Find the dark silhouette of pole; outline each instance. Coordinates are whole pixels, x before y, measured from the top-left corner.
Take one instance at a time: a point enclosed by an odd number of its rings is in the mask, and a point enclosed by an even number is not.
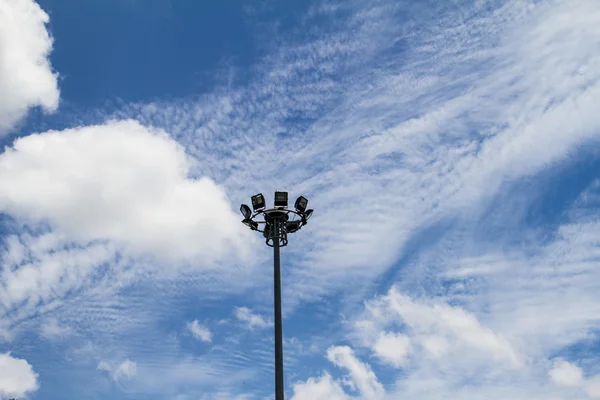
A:
[[[308,200],[303,196],[298,197],[294,205],[295,210],[288,209],[288,193],[276,191],[274,208],[267,208],[264,196],[260,193],[251,197],[254,212],[245,204],[240,205],[240,211],[245,218],[241,221],[252,230],[261,232],[266,240],[266,244],[274,249],[274,320],[275,348],[275,400],[284,400],[284,381],[282,323],[281,286],[280,249],[288,244],[288,234],[296,232],[306,225],[313,213],[313,209],[307,209]]]
[[[280,247],[279,238],[273,242],[274,256],[274,293],[275,345],[275,378],[276,400],[284,400],[284,381],[283,358],[282,327],[281,287],[280,258]],[[277,233],[281,228],[281,222],[279,219],[275,219],[274,223],[275,225],[274,229]]]

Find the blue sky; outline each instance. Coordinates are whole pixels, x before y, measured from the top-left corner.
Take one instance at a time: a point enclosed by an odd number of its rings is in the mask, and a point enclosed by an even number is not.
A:
[[[246,229],[237,210],[254,193],[288,189],[292,198],[304,194],[315,212],[310,224],[294,236],[282,254],[286,398],[294,400],[490,399],[583,400],[600,399],[600,218],[600,115],[600,4],[594,0],[559,0],[210,2],[162,0],[56,1],[8,0],[0,3],[0,351],[0,399],[99,399],[260,400],[273,398],[272,255],[259,236]]]

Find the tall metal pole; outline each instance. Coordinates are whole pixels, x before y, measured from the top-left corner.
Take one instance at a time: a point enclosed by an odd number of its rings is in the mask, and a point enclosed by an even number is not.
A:
[[[309,201],[303,196],[298,197],[294,205],[295,210],[288,209],[288,193],[276,191],[274,208],[267,209],[264,197],[261,193],[251,197],[254,214],[248,205],[242,204],[239,210],[245,218],[241,221],[252,230],[261,232],[266,240],[266,244],[274,248],[274,307],[275,361],[275,400],[284,400],[284,380],[282,322],[281,288],[280,247],[285,247],[288,243],[287,234],[296,232],[305,225],[313,213],[313,209],[305,209]]]
[[[275,239],[273,244],[274,252],[274,302],[275,324],[275,376],[276,400],[284,400],[284,386],[283,363],[282,322],[281,293],[280,255],[280,247],[279,238]],[[275,218],[273,222],[275,231],[279,233],[282,228],[280,218]]]

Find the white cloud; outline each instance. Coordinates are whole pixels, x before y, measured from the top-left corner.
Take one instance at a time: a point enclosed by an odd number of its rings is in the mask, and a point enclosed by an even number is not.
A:
[[[212,339],[212,335],[209,329],[201,324],[196,320],[188,323],[187,326],[188,330],[198,339],[206,343],[211,343]]]
[[[396,10],[390,3],[352,11],[351,34],[345,28],[334,38],[288,47],[257,68],[264,74],[258,81],[240,89],[225,88],[195,101],[130,105],[119,113],[164,126],[194,154],[207,159],[206,167],[236,198],[243,199],[257,187],[268,193],[285,179],[291,192],[306,194],[317,211],[308,228],[293,238],[299,263],[291,269],[286,307],[303,300],[373,280],[392,264],[409,240],[436,223],[466,216],[471,219],[485,208],[503,186],[545,171],[570,158],[574,150],[597,141],[600,124],[595,111],[600,95],[600,58],[596,50],[600,42],[596,21],[599,14],[596,0],[580,0],[575,7],[565,0],[542,2],[473,2],[448,9],[441,3],[424,13],[422,29],[410,22],[411,34],[398,24]],[[409,50],[398,55],[390,49],[389,43],[404,43]],[[308,121],[305,126],[295,128],[288,118],[300,115]],[[356,75],[345,75],[352,63],[360,64]],[[388,59],[384,69],[375,60]]]
[[[553,361],[553,366],[549,373],[549,377],[554,384],[560,387],[575,389],[583,389],[590,399],[596,399],[600,398],[600,375],[593,376],[586,379],[581,368],[575,364],[562,359],[557,359]]]
[[[97,370],[109,372],[114,381],[118,381],[124,379],[131,379],[137,375],[137,363],[127,359],[120,363],[113,363],[102,361],[97,365]]]
[[[29,0],[7,0],[0,3],[0,134],[4,133],[12,128],[26,113],[29,107],[41,105],[46,111],[53,111],[58,107],[59,93],[57,86],[57,76],[53,72],[49,62],[48,57],[52,49],[52,40],[46,28],[49,18],[36,2]]]
[[[396,366],[402,366],[410,348],[410,341],[417,343],[431,356],[435,358],[447,356],[449,352],[462,352],[467,351],[471,360],[490,358],[495,361],[501,362],[513,367],[519,367],[523,361],[519,351],[503,336],[482,325],[475,316],[458,307],[451,306],[435,301],[418,302],[392,288],[386,296],[367,303],[368,315],[367,320],[372,319],[372,323],[367,323],[363,320],[357,321],[356,326],[365,344],[373,348],[376,355],[389,361],[397,360]],[[375,338],[379,330],[396,323],[404,324],[407,335],[392,335],[382,332]],[[386,352],[386,348],[394,349],[394,353],[390,351]]]
[[[64,326],[60,324],[56,318],[48,318],[40,327],[40,332],[43,337],[50,339],[59,338],[63,338],[69,335],[73,331],[68,326]]]
[[[385,394],[383,387],[371,369],[369,365],[362,362],[356,358],[352,349],[347,346],[335,346],[327,349],[327,356],[328,360],[337,366],[348,370],[351,379],[365,400],[375,400],[382,399]]]
[[[289,271],[289,298],[309,299],[341,288],[360,299],[364,287],[388,267],[411,237],[420,245],[420,231],[449,216],[475,220],[479,210],[504,185],[530,177],[570,158],[574,151],[598,139],[597,103],[599,90],[597,0],[541,2],[508,1],[499,6],[481,0],[473,9],[460,9],[460,21],[451,11],[428,32],[415,31],[411,36],[379,35],[386,19],[367,19],[363,37],[385,37],[385,42],[411,45],[394,66],[394,55],[386,55],[386,67],[337,80],[335,64],[348,65],[341,54],[353,53],[364,42],[324,41],[281,53],[283,62],[246,90],[228,90],[176,106],[163,103],[142,107],[139,118],[164,124],[203,164],[193,170],[207,172],[233,195],[243,199],[257,187],[267,192],[284,178],[293,190],[308,194],[319,212],[303,235],[294,236],[296,248],[308,255]],[[588,250],[597,248],[598,226],[577,224],[561,228],[557,244],[528,250],[540,257],[506,255],[502,247],[497,253],[498,262],[453,274],[451,264],[461,265],[461,254],[448,262],[448,248],[436,248],[435,261],[431,266],[420,259],[401,271],[419,294],[397,290],[396,305],[382,301],[380,311],[391,311],[394,327],[410,337],[416,363],[403,373],[393,398],[421,399],[528,399],[569,398],[547,382],[546,356],[578,340],[598,324],[597,260]],[[351,370],[369,393],[379,393],[371,370],[348,349],[333,361]],[[433,300],[420,296],[441,285],[443,277],[462,278],[457,296]],[[365,336],[366,346],[373,350],[382,333],[391,331],[381,312]],[[290,133],[291,140],[280,140],[277,133],[291,126],[286,120],[298,114],[314,123]],[[336,380],[321,378],[310,381],[338,394]],[[125,234],[120,241],[150,249],[149,244]],[[26,292],[13,285],[14,293],[35,292],[32,284]],[[314,69],[315,77],[302,73]],[[16,249],[9,257],[20,257]]]
[[[318,378],[310,378],[305,382],[297,382],[292,385],[292,389],[294,393],[291,400],[350,400],[350,398],[343,390],[338,382],[334,381],[329,374],[325,373],[324,375]]]
[[[64,298],[73,291],[87,285],[101,267],[114,261],[115,247],[101,242],[82,245],[75,245],[57,234],[51,232],[34,235],[26,234],[4,236],[4,251],[0,253],[1,266],[0,271],[0,332],[4,325],[10,333],[12,325],[29,320],[34,315],[42,318],[31,329],[41,329],[40,334],[47,336],[54,336],[67,328],[59,326],[51,319],[46,319],[44,307],[57,307]]]
[[[354,324],[356,345],[372,349],[378,338],[392,326],[410,338],[413,348],[410,365],[399,374],[395,389],[389,389],[390,398],[431,399],[447,396],[458,399],[482,398],[499,399],[546,399],[581,400],[600,396],[598,376],[585,377],[584,370],[574,362],[563,359],[547,360],[555,354],[577,346],[582,340],[589,341],[589,331],[597,331],[600,318],[600,274],[598,270],[600,225],[594,215],[598,212],[600,187],[593,182],[566,214],[570,217],[556,230],[552,241],[537,242],[511,247],[494,237],[492,246],[477,235],[460,231],[456,236],[450,235],[440,243],[421,253],[415,270],[427,271],[427,276],[407,275],[387,294],[366,303],[366,312]],[[441,278],[463,283],[461,287],[445,282],[444,294],[437,298],[425,297],[417,299],[399,291],[425,287]],[[505,218],[512,210],[501,209],[498,217]],[[588,369],[595,371],[597,366],[587,361]],[[480,257],[472,257],[473,248]]]
[[[588,395],[591,399],[600,399],[600,375],[599,375],[588,380],[585,385],[585,390]]]
[[[242,242],[247,233],[232,210],[224,190],[208,178],[192,179],[188,177],[192,162],[179,145],[162,132],[144,127],[130,120],[62,131],[37,134],[18,139],[0,157],[0,210],[23,221],[46,222],[73,241],[85,243],[95,240],[110,240],[133,251],[150,253],[161,259],[193,258],[201,259],[203,266],[207,266],[228,254],[242,254],[248,245]]]
[[[34,372],[32,367],[26,360],[14,358],[8,353],[0,354],[0,398],[12,396],[20,397],[37,390],[39,386],[37,381],[38,375]]]
[[[248,328],[252,330],[255,329],[262,329],[267,328],[273,326],[273,322],[260,315],[253,313],[249,308],[245,307],[237,307],[234,313],[236,318],[241,321],[247,323]]]
[[[373,350],[376,355],[385,362],[399,368],[406,365],[408,355],[411,349],[411,345],[409,337],[403,334],[387,332],[382,332],[376,342],[373,346]]]
[[[215,347],[213,351],[200,357],[192,357],[180,348],[178,343],[171,343],[173,347],[168,346],[168,350],[164,349],[157,352],[151,349],[146,353],[147,361],[138,358],[139,365],[135,381],[129,382],[128,387],[133,390],[142,398],[149,397],[158,393],[166,393],[172,396],[183,393],[196,400],[203,395],[209,399],[238,399],[254,398],[247,391],[250,382],[259,381],[259,374],[254,364],[251,368],[241,368],[239,363],[226,358],[230,353]],[[245,382],[247,386],[242,386]]]
[[[583,381],[583,371],[579,367],[564,360],[560,359],[554,361],[553,368],[549,371],[549,375],[552,381],[556,384],[560,386],[571,387],[575,387],[580,386]]]

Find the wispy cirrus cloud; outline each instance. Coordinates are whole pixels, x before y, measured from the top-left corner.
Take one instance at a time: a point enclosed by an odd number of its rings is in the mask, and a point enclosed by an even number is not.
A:
[[[187,174],[193,162],[179,145],[161,132],[150,130],[131,120],[64,131],[31,135],[18,139],[0,157],[0,210],[12,217],[17,234],[6,235],[0,286],[2,296],[0,312],[12,315],[2,324],[14,324],[39,310],[40,306],[63,300],[64,295],[86,288],[92,282],[100,282],[109,273],[113,288],[118,290],[115,280],[125,283],[138,273],[145,274],[159,273],[166,277],[187,270],[206,269],[205,280],[221,268],[217,266],[225,258],[234,263],[242,257],[249,261],[252,256],[250,235],[242,229],[223,189],[209,179],[190,179]],[[156,269],[157,263],[170,264],[170,269]],[[252,263],[246,262],[243,269],[252,269]]]
[[[488,398],[543,399],[555,397],[565,399],[597,399],[598,370],[593,352],[576,350],[595,342],[600,325],[597,270],[598,224],[589,220],[590,213],[599,206],[597,182],[592,182],[572,205],[552,240],[538,237],[516,247],[494,237],[494,243],[488,243],[475,232],[450,234],[442,241],[421,254],[415,268],[429,270],[426,276],[413,271],[388,292],[367,302],[363,314],[348,322],[350,333],[346,336],[364,361],[373,365],[375,371],[388,379],[385,398],[433,399],[445,396],[461,399],[484,397]],[[387,353],[382,357],[378,345],[381,338],[399,334],[410,346],[396,365],[390,360],[394,352]],[[501,208],[497,212],[507,215],[513,210]],[[385,372],[389,366],[393,367],[393,373]],[[402,291],[415,293],[410,297]]]
[[[124,379],[129,379],[134,378],[137,374],[137,363],[127,359],[119,363],[114,363],[103,361],[98,364],[97,369],[101,371],[105,371],[109,373],[114,381],[118,381]]]
[[[274,326],[273,325],[273,322],[259,314],[253,313],[249,308],[245,307],[237,307],[234,312],[235,317],[240,321],[247,324],[248,329],[252,330],[255,329],[262,329]]]
[[[50,318],[40,326],[40,332],[42,336],[51,339],[57,339],[64,338],[70,335],[72,331],[70,327],[61,325],[56,318]]]
[[[581,26],[596,30],[591,17],[599,12],[593,1],[584,1],[573,7],[560,1],[535,4],[509,1],[469,3],[413,12],[407,26],[395,29],[390,24],[405,5],[380,4],[351,14],[350,20],[362,27],[351,34],[340,28],[340,38],[285,46],[278,55],[268,58],[257,71],[255,81],[246,86],[222,88],[198,99],[169,103],[133,104],[117,115],[132,116],[147,124],[164,127],[193,154],[204,161],[195,172],[212,176],[240,201],[256,191],[272,192],[284,180],[292,193],[305,193],[317,211],[306,234],[294,236],[294,247],[310,252],[291,251],[300,259],[289,273],[288,305],[338,290],[351,282],[376,279],[402,253],[404,245],[426,228],[445,220],[482,211],[502,186],[542,172],[567,159],[578,147],[597,140],[598,122],[594,111],[598,93],[596,35],[585,34]],[[394,41],[406,44],[400,53],[389,47]],[[435,10],[445,13],[439,24],[427,25],[440,15]],[[558,28],[567,39],[555,40]],[[385,61],[385,68],[376,68],[377,60]],[[360,65],[355,72],[347,65]],[[574,124],[569,116],[579,116]]]
[[[15,218],[33,218],[51,224],[51,236],[18,233],[8,239],[3,258],[14,260],[5,273],[5,310],[20,309],[7,326],[23,325],[40,306],[51,306],[60,295],[88,284],[96,289],[76,303],[86,323],[101,315],[106,332],[127,331],[130,348],[140,327],[159,320],[176,309],[163,298],[194,292],[209,297],[207,286],[259,289],[245,295],[260,303],[272,300],[261,289],[271,285],[267,270],[239,273],[217,263],[212,276],[203,260],[191,269],[182,268],[148,289],[148,262],[121,258],[124,247],[139,254],[172,253],[212,257],[228,253],[222,243],[246,239],[232,227],[241,226],[228,207],[259,191],[270,193],[285,183],[292,194],[305,194],[317,211],[307,229],[295,235],[286,253],[291,255],[284,269],[285,303],[289,317],[306,302],[345,292],[338,304],[352,312],[379,283],[385,293],[369,303],[372,310],[386,311],[396,320],[382,323],[375,312],[358,333],[351,331],[352,347],[333,343],[331,363],[349,376],[341,380],[326,372],[298,382],[292,387],[297,398],[441,398],[543,398],[593,393],[593,372],[583,371],[591,389],[557,387],[549,378],[551,354],[581,340],[597,327],[596,275],[594,271],[597,225],[589,219],[562,225],[551,239],[533,241],[531,247],[487,242],[471,231],[491,208],[508,221],[510,215],[493,208],[499,194],[532,177],[544,176],[573,161],[578,151],[596,145],[600,124],[595,111],[600,98],[598,6],[593,0],[572,1],[428,2],[411,12],[414,2],[346,3],[311,11],[331,22],[326,35],[316,27],[306,38],[282,39],[245,81],[228,84],[196,98],[120,105],[118,110],[102,110],[112,117],[137,119],[145,126],[123,122],[37,135],[17,142],[4,159],[22,161],[23,171],[48,171],[48,182],[63,182],[68,170],[87,172],[65,189],[64,208],[41,202],[17,184],[31,175],[5,174],[9,189],[3,210]],[[218,375],[236,365],[235,385],[272,367],[270,347],[262,343],[253,350],[228,351],[216,369],[202,364],[211,357],[182,362],[164,353],[150,355],[137,346],[139,391],[176,386],[210,387]],[[201,225],[196,202],[218,198],[224,224]],[[96,164],[113,165],[117,171],[107,177],[93,169]],[[169,197],[169,192],[188,193],[198,193],[182,203]],[[72,274],[90,278],[84,285],[58,277]],[[159,151],[143,157],[136,153],[137,143]],[[191,271],[199,271],[211,285],[200,286]],[[156,128],[161,128],[173,138],[149,136]],[[56,261],[57,254],[77,260],[76,265]],[[210,188],[228,197],[205,197]],[[49,283],[38,294],[32,282]],[[79,150],[92,156],[68,158]],[[400,276],[395,290],[387,290],[395,277]],[[134,281],[136,290],[118,291]],[[517,216],[513,222],[521,230],[523,223]],[[120,198],[132,199],[130,206],[119,202]],[[167,216],[178,223],[164,225]],[[70,139],[56,145],[60,135]],[[57,151],[44,154],[45,145]],[[98,257],[85,258],[88,249]],[[97,194],[91,202],[85,194]]]

